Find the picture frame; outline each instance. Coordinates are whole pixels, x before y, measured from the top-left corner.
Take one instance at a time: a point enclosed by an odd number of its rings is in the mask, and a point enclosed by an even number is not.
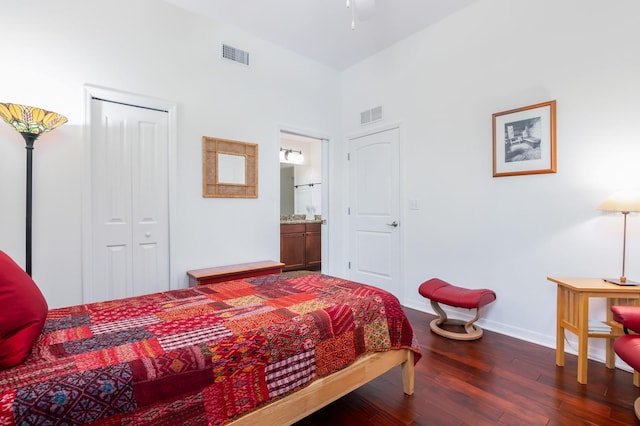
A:
[[[208,198],[258,198],[258,145],[250,143],[205,136],[203,136],[203,197]]]
[[[550,101],[492,114],[493,128],[493,177],[551,173],[556,173],[556,100]]]

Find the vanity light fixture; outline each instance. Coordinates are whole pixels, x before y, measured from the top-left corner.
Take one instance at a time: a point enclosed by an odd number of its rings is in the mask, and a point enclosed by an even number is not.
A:
[[[14,127],[23,137],[26,143],[26,239],[25,243],[26,251],[25,271],[31,277],[31,261],[32,221],[32,159],[35,140],[43,133],[50,131],[62,125],[67,122],[67,118],[57,113],[30,106],[8,103],[0,103],[0,117],[6,122]]]
[[[301,150],[296,150],[288,148],[280,148],[280,162],[285,163],[296,164],[300,164],[304,163],[304,158],[303,154]]]

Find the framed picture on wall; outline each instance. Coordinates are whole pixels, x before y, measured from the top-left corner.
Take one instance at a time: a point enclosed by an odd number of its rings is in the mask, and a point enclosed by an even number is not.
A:
[[[493,177],[534,174],[556,173],[556,100],[546,102],[493,114]]]

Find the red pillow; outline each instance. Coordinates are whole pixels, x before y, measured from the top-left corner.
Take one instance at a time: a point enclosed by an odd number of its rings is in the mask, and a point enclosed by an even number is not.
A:
[[[46,301],[36,284],[8,255],[0,250],[0,369],[5,369],[21,363],[30,353],[33,345],[42,331],[48,310]]]

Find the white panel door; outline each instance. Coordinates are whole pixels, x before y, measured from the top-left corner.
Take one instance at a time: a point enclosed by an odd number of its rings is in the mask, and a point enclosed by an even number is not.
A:
[[[399,191],[399,129],[395,128],[349,140],[349,167],[350,187],[349,224],[350,278],[355,281],[370,284],[388,291],[401,298],[400,272]]]
[[[92,103],[91,171],[92,179],[92,281],[90,294],[85,295],[85,303],[139,295],[169,290],[168,153],[168,116],[166,112],[103,101],[94,99]]]

